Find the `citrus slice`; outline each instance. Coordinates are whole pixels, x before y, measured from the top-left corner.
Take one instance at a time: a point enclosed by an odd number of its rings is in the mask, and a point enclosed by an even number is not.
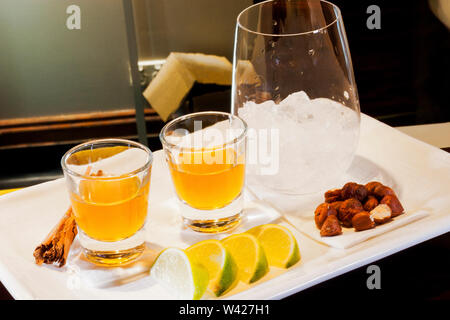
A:
[[[242,233],[230,236],[222,240],[224,246],[228,249],[232,256],[238,267],[238,279],[246,283],[251,283],[256,281],[265,275],[268,271],[268,265],[265,253],[261,245],[255,236],[247,233]]]
[[[230,253],[220,241],[216,240],[205,240],[197,243],[186,249],[186,252],[207,269],[209,274],[209,283],[208,287],[217,297],[224,293],[231,287],[235,280],[237,275],[237,267]]]
[[[285,227],[275,224],[267,224],[249,230],[248,233],[255,234],[265,251],[269,265],[282,268],[288,268],[298,262],[301,257],[297,241],[291,231]]]
[[[196,300],[201,298],[206,290],[209,281],[207,269],[200,264],[199,264],[183,250],[176,248],[167,248],[160,253],[153,265],[150,271],[150,275],[160,284],[176,295],[180,299],[192,299]]]
[[[255,227],[254,227],[246,231],[246,233],[249,233],[255,236],[255,237],[259,237],[258,236],[262,229],[265,225],[260,225]]]

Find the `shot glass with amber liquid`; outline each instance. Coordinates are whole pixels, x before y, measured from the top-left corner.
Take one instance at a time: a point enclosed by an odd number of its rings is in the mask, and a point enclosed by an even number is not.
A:
[[[143,230],[147,215],[148,201],[152,160],[152,152],[146,147],[136,142],[119,139],[103,139],[84,143],[73,148],[64,155],[61,162],[69,193],[73,212],[78,229],[79,238],[86,258],[96,264],[106,266],[122,265],[136,260],[142,253],[145,247]]]
[[[240,224],[243,212],[243,189],[245,181],[245,168],[247,124],[237,116],[222,112],[199,112],[177,118],[165,125],[160,134],[160,138],[164,149],[174,188],[179,200],[181,212],[185,225],[195,231],[206,233],[217,233],[231,230]]]

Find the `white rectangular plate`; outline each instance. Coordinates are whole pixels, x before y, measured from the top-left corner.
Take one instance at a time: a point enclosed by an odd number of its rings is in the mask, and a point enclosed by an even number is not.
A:
[[[407,210],[423,210],[429,213],[426,217],[364,241],[347,249],[337,249],[315,240],[279,219],[278,222],[290,228],[298,240],[302,257],[301,262],[286,271],[271,269],[270,274],[251,286],[240,284],[223,297],[233,299],[279,299],[439,235],[450,231],[450,155],[438,149],[413,139],[373,119],[362,115],[360,144],[357,153],[357,159],[367,159],[376,167],[382,168],[395,183],[394,187]],[[56,180],[8,194],[0,197],[0,279],[15,299],[172,299],[171,295],[147,276],[139,276],[133,281],[123,281],[119,279],[132,279],[135,272],[140,272],[149,266],[144,264],[107,271],[94,268],[79,258],[79,245],[74,243],[67,266],[61,269],[50,266],[38,266],[34,264],[33,251],[64,213],[70,204],[63,180]],[[161,150],[155,153],[151,184],[149,214],[146,229],[149,260],[159,249],[170,246],[186,247],[206,237],[182,229],[171,184]],[[302,223],[302,217],[313,214],[312,208],[318,204],[292,200],[276,205],[294,226]],[[260,222],[270,221],[271,212],[265,212]],[[356,165],[356,169],[365,172],[364,161]],[[250,223],[245,223],[236,233],[244,230]],[[213,298],[208,294],[204,298]]]

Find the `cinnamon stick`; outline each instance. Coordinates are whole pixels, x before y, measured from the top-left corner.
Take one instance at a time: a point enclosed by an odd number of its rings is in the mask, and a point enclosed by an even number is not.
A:
[[[77,228],[71,206],[62,218],[45,239],[35,250],[33,254],[36,264],[41,265],[43,263],[50,264],[57,263],[59,267],[65,266],[70,248],[74,239],[77,234]],[[89,164],[84,175],[99,176],[103,176],[103,171],[99,170],[95,173],[90,173],[92,168]]]
[[[57,263],[59,267],[65,266],[70,247],[74,239],[77,234],[77,230],[75,220],[72,214],[72,208],[70,207],[63,217],[48,235],[44,241],[36,248],[33,254],[36,264],[40,265],[43,263],[50,264]]]

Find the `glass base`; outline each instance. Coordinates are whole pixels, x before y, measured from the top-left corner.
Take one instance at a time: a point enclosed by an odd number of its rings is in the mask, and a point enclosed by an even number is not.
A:
[[[239,195],[236,199],[226,206],[221,208],[209,210],[202,210],[193,208],[184,202],[180,200],[180,209],[185,225],[196,232],[207,233],[219,233],[229,231],[237,227],[241,223],[243,208],[243,196]]]
[[[193,220],[185,218],[183,219],[186,226],[193,230],[197,232],[208,233],[219,233],[233,230],[235,228],[240,224],[241,220],[241,213],[237,214],[227,218],[216,219],[208,220]]]
[[[95,251],[84,248],[83,252],[87,260],[97,265],[104,266],[115,266],[124,265],[132,262],[138,259],[142,254],[145,248],[145,243],[131,249],[119,251]]]
[[[144,232],[143,227],[139,230],[131,237],[118,241],[109,242],[96,240],[91,238],[78,227],[78,233],[81,245],[83,248],[83,253],[87,260],[97,265],[106,267],[121,266],[132,262],[136,260],[141,256],[145,249]]]

